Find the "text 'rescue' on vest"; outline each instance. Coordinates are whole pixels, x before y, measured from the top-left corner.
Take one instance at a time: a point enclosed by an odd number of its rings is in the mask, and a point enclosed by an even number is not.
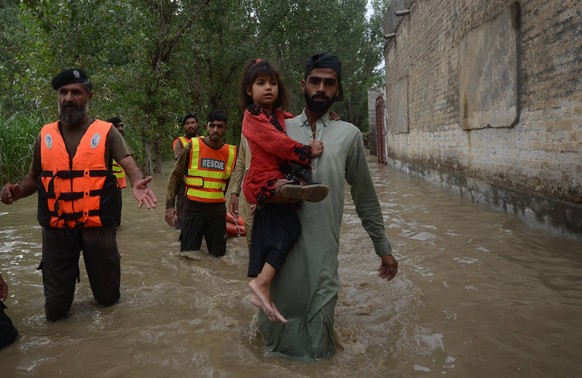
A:
[[[236,146],[225,144],[218,150],[213,149],[204,143],[201,137],[191,138],[191,146],[189,163],[184,180],[186,187],[186,194],[187,198],[193,201],[214,203],[226,201],[224,194],[226,187],[226,181],[230,176],[234,167],[236,159]]]
[[[119,225],[121,216],[121,195],[116,182],[116,178],[105,160],[107,136],[112,126],[104,121],[95,120],[86,130],[77,148],[74,158],[70,158],[57,122],[43,126],[40,135],[40,150],[42,170],[38,181],[38,221],[41,226],[57,228],[68,228],[114,226]]]

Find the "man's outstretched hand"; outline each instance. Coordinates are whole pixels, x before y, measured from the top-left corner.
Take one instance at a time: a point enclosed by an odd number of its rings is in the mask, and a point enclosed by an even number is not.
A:
[[[149,209],[155,208],[158,202],[156,196],[148,185],[148,183],[152,181],[152,177],[150,176],[145,178],[137,181],[133,187],[133,194],[138,202],[138,208],[140,208],[144,205]]]

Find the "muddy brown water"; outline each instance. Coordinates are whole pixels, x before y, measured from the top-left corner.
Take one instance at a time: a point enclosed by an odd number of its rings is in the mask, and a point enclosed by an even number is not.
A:
[[[155,211],[138,210],[128,190],[124,191],[123,221],[117,237],[122,258],[122,299],[117,305],[103,309],[94,304],[82,262],[80,279],[69,319],[52,324],[44,320],[41,273],[36,270],[41,254],[40,229],[36,221],[36,195],[9,206],[0,204],[0,270],[9,284],[8,312],[21,334],[16,343],[0,351],[0,377],[67,377],[390,377],[576,377],[582,375],[582,243],[530,228],[514,216],[490,210],[375,162],[372,156],[369,160],[385,216],[385,224],[400,264],[399,276],[388,284],[375,276],[379,261],[347,195],[339,255],[342,284],[336,314],[336,331],[340,345],[335,358],[309,363],[269,355],[253,325],[255,309],[250,303],[246,276],[247,252],[244,238],[229,238],[227,255],[219,260],[200,253],[179,257],[178,233],[163,222],[163,201],[167,172],[154,177],[153,186],[161,205]]]

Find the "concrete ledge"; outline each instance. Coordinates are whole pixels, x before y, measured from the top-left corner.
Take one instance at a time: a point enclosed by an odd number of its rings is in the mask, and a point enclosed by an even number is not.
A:
[[[582,240],[582,205],[536,196],[509,188],[484,182],[476,178],[467,177],[451,172],[446,172],[426,167],[420,167],[414,164],[388,158],[388,164],[393,167],[412,176],[420,178],[437,186],[471,200],[476,203],[484,204],[494,209],[515,215],[531,227],[545,230],[551,233],[577,240]]]

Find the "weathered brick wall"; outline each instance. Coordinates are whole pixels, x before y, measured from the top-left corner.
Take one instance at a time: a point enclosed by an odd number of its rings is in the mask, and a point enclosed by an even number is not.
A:
[[[396,36],[386,40],[385,50],[387,89],[387,152],[394,165],[432,180],[436,180],[458,192],[473,191],[471,196],[483,198],[495,207],[511,209],[520,216],[534,210],[538,222],[550,221],[550,228],[565,228],[567,233],[582,233],[582,168],[582,0],[531,0],[518,2],[501,0],[411,0],[409,6],[410,14],[402,18],[395,30]],[[459,46],[464,37],[497,17],[514,3],[519,11],[517,30],[517,88],[518,118],[516,124],[503,127],[463,130],[460,120],[459,81]],[[402,95],[408,95],[408,131],[399,129],[394,117],[402,108]],[[560,202],[560,211],[542,215],[548,200]],[[496,198],[499,187],[515,193]],[[408,81],[406,93],[396,85]],[[516,193],[524,193],[529,199],[517,199]],[[555,224],[566,218],[566,226]],[[537,205],[531,202],[537,197]]]
[[[371,155],[377,155],[376,130],[376,108],[375,104],[376,102],[376,98],[381,95],[382,91],[380,88],[369,88],[368,91],[368,140],[368,145]]]

